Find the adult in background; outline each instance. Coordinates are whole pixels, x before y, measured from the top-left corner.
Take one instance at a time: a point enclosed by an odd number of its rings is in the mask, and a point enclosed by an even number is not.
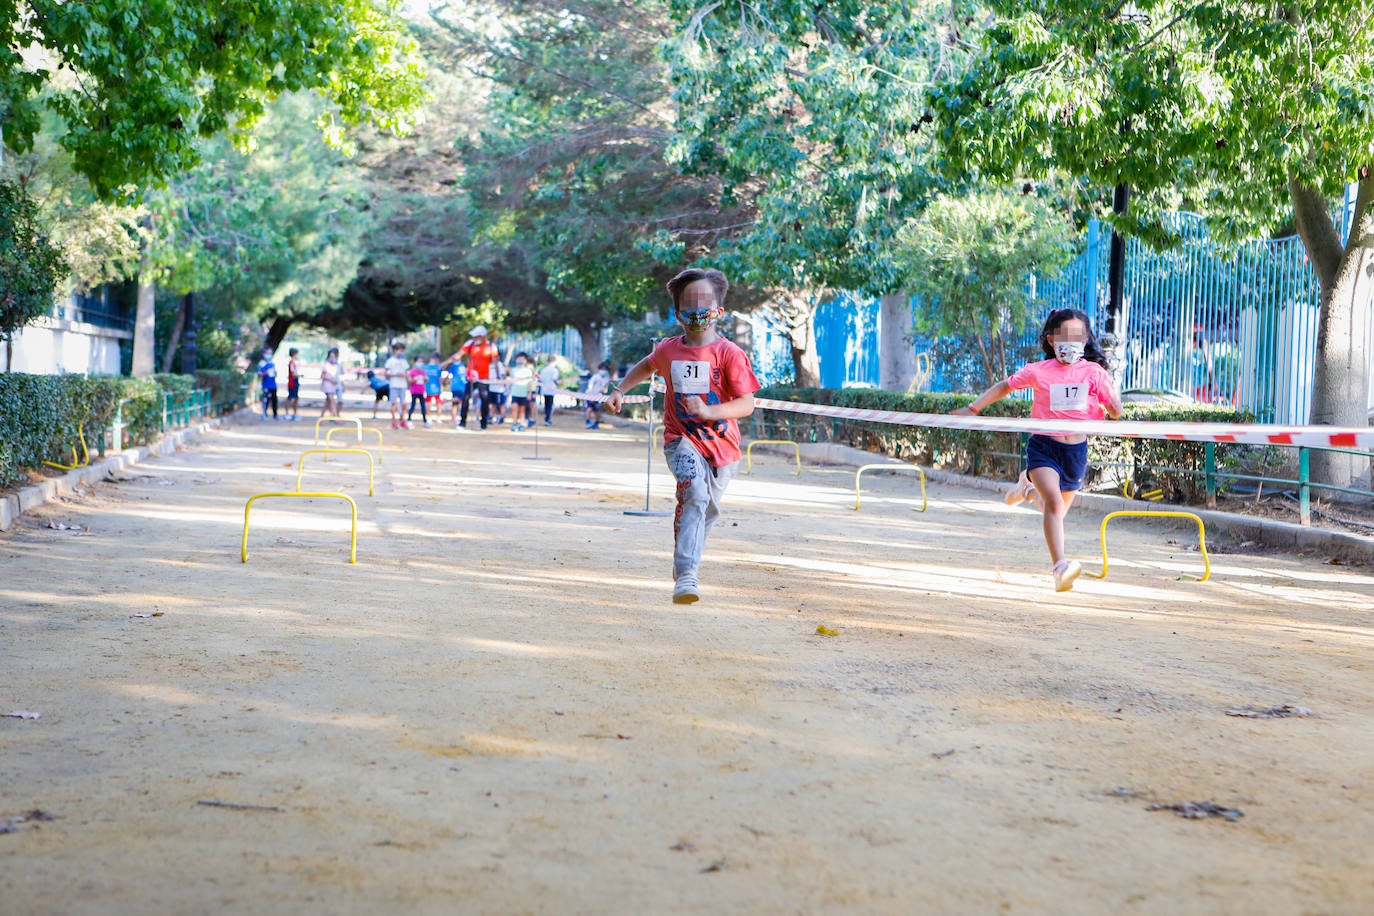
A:
[[[484,430],[488,427],[492,406],[490,381],[500,358],[499,349],[488,339],[486,326],[478,325],[471,330],[469,340],[441,366],[447,367],[455,363],[466,367],[469,383],[465,392],[460,413],[459,428],[466,428],[470,400],[476,395],[480,403],[480,428]]]
[[[342,368],[339,363],[339,349],[332,348],[327,352],[327,357],[321,368],[321,385],[325,400],[321,416],[326,417],[332,416],[338,418],[341,414],[341,403],[343,391]]]

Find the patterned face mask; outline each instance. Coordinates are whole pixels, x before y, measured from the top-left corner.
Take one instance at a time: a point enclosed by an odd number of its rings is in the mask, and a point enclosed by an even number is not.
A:
[[[1055,355],[1059,362],[1066,365],[1072,365],[1083,358],[1085,350],[1085,343],[1081,341],[1061,341],[1054,344]]]
[[[709,309],[689,312],[679,311],[678,318],[683,327],[689,330],[698,331],[708,329],[723,311],[714,307]]]

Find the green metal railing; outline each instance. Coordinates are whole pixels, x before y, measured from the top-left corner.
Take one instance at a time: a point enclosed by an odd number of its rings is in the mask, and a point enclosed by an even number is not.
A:
[[[1216,443],[1205,443],[1205,478],[1208,506],[1214,508],[1218,489],[1216,481],[1225,479],[1296,486],[1298,492],[1299,520],[1301,525],[1311,525],[1311,491],[1315,489],[1341,492],[1368,497],[1372,495],[1370,490],[1338,486],[1312,482],[1310,478],[1310,455],[1313,450],[1354,455],[1369,460],[1374,460],[1374,452],[1342,448],[1314,448],[1302,446],[1268,446],[1273,447],[1297,448],[1298,454],[1298,477],[1294,479],[1235,473],[1218,469],[1216,459]]]
[[[157,396],[160,417],[159,432],[191,425],[213,416],[214,408],[211,389],[199,388],[184,394],[164,392]],[[109,428],[110,440],[114,451],[123,450],[125,431],[130,424],[126,421],[124,413],[125,405],[140,398],[124,398],[117,402],[115,412]]]

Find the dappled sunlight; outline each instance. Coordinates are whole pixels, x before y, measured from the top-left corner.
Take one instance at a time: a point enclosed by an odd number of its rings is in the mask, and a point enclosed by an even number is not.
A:
[[[468,646],[481,651],[502,655],[521,657],[558,658],[579,658],[608,660],[624,653],[574,647],[565,645],[556,646],[474,637],[457,637],[450,640],[455,643]]]
[[[192,693],[181,688],[163,684],[113,684],[108,687],[114,692],[133,699],[152,700],[175,706],[187,706],[217,702],[216,698]]]

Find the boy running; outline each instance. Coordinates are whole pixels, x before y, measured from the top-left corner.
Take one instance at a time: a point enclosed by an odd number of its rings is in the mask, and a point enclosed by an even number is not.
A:
[[[661,341],[651,354],[635,365],[606,398],[605,408],[615,414],[621,409],[624,392],[657,373],[667,384],[664,415],[664,456],[677,481],[677,505],[674,520],[674,603],[689,604],[699,600],[699,566],[706,538],[719,513],[720,500],[727,485],[736,472],[741,455],[738,421],[754,411],[754,392],[761,387],[743,350],[717,333],[713,324],[721,317],[729,282],[718,270],[691,268],[680,273],[666,284],[685,334]]]

